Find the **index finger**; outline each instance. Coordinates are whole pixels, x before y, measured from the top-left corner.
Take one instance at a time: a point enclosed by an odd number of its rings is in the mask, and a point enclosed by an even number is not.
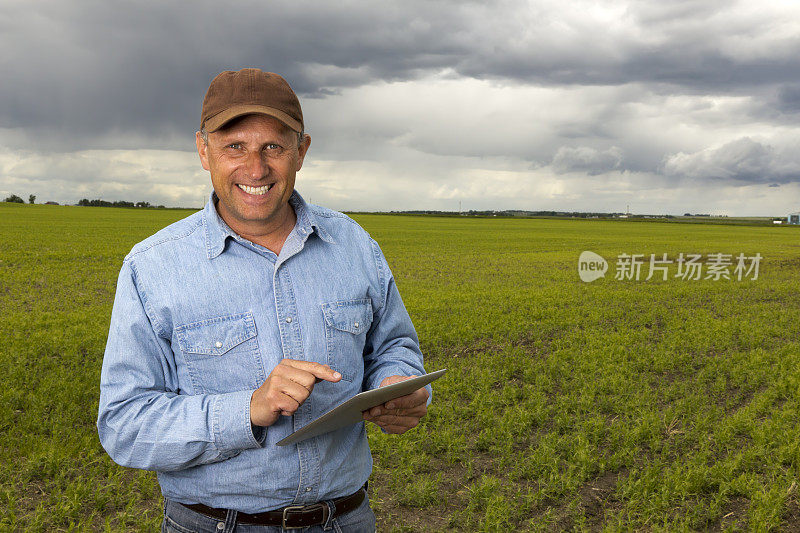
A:
[[[340,373],[333,370],[327,365],[311,361],[296,360],[290,359],[282,359],[280,363],[281,364],[300,370],[308,372],[315,376],[318,382],[322,380],[333,382],[339,381],[342,377]]]

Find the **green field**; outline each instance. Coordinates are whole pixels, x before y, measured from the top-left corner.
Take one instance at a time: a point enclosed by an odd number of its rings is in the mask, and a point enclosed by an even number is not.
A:
[[[799,471],[800,461],[800,232],[797,228],[646,222],[354,215],[381,245],[419,334],[428,370],[448,367],[450,373],[434,385],[434,402],[422,426],[400,437],[369,431],[375,464],[371,485],[380,531],[630,531],[797,531],[800,527]],[[157,530],[163,510],[155,475],[113,465],[100,446],[95,429],[99,376],[118,269],[130,246],[188,211],[38,206],[0,203],[0,443],[0,531]],[[613,261],[620,254],[717,253],[763,255],[758,280],[614,280]],[[577,258],[582,250],[592,250],[609,260],[612,269],[605,278],[586,284],[578,279]]]

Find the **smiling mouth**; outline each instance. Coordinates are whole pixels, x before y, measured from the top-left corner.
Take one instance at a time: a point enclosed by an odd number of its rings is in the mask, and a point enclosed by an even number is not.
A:
[[[242,184],[237,184],[238,187],[245,192],[252,195],[263,195],[267,193],[271,189],[274,184],[271,184],[259,187],[253,187]]]

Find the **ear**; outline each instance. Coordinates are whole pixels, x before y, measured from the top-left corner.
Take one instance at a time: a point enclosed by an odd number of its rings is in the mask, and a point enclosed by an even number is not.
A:
[[[309,134],[304,134],[303,142],[298,146],[298,150],[299,154],[297,165],[295,171],[299,171],[301,168],[306,154],[310,146],[311,142],[311,138]]]
[[[196,131],[196,143],[198,154],[200,158],[202,166],[205,170],[210,171],[208,159],[208,147],[202,137],[200,131]]]

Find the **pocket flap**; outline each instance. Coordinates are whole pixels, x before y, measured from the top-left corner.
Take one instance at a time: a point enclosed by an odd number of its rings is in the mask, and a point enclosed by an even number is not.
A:
[[[241,314],[224,316],[180,326],[176,330],[178,340],[181,350],[185,353],[189,353],[209,355],[221,355],[243,342],[257,336],[252,312]]]
[[[326,322],[330,327],[355,334],[360,334],[368,329],[372,321],[372,315],[371,300],[368,298],[339,301],[328,303],[323,303],[322,307]]]

